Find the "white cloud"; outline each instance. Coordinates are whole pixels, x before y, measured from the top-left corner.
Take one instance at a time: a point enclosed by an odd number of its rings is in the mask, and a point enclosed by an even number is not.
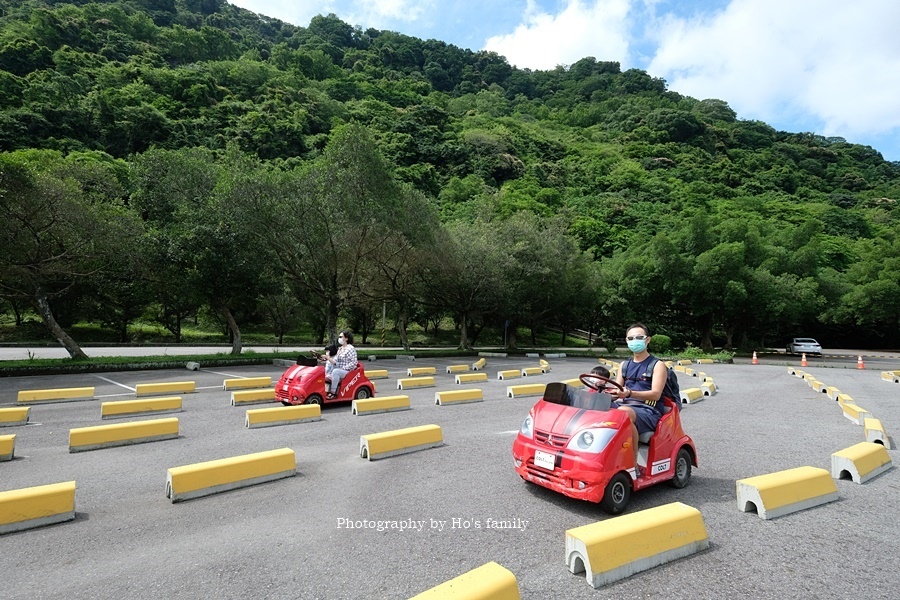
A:
[[[669,17],[658,20],[655,35],[660,45],[647,71],[668,81],[670,89],[699,98],[719,98],[728,101],[742,118],[756,118],[775,123],[805,122],[826,135],[851,137],[884,132],[900,126],[900,42],[894,26],[900,21],[900,4],[892,0],[791,0],[734,0],[720,13],[692,19]]]
[[[542,69],[552,69],[559,65],[568,65],[590,55],[600,60],[612,60],[625,61],[629,47],[627,18],[631,4],[630,0],[569,0],[562,11],[554,15],[541,11],[533,1],[529,0],[522,22],[512,33],[489,38],[485,44],[485,49],[494,51],[506,57],[511,64],[521,68]]]

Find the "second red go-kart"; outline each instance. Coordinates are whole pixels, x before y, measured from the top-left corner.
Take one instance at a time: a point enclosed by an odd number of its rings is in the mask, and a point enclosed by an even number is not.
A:
[[[628,505],[632,492],[665,481],[680,489],[689,484],[692,466],[697,466],[695,447],[692,440],[682,429],[679,405],[667,398],[663,399],[665,413],[660,419],[655,431],[640,435],[638,466],[633,458],[631,422],[626,412],[610,406],[611,396],[600,387],[611,385],[622,387],[612,380],[595,374],[581,374],[580,379],[590,390],[580,389],[558,382],[548,384],[543,397],[533,406],[521,427],[513,446],[514,469],[525,480],[571,497],[599,503],[603,510],[612,514],[622,513]]]
[[[318,404],[344,402],[355,399],[374,397],[374,386],[366,376],[361,362],[343,378],[335,398],[327,400],[326,381],[325,368],[318,358],[318,354],[313,351],[313,357],[299,357],[296,365],[289,367],[284,373],[276,385],[276,399],[285,405]]]

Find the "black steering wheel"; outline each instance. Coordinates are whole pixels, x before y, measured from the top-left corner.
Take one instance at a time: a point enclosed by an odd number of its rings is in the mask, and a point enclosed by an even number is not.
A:
[[[579,376],[580,381],[587,387],[595,391],[598,391],[611,385],[619,388],[619,390],[624,391],[624,386],[620,385],[614,380],[604,376],[592,373],[588,374],[586,373]],[[597,385],[596,380],[600,380],[603,385]]]

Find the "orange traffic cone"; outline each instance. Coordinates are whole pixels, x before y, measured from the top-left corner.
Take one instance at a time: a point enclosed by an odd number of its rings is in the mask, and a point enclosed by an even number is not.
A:
[[[756,365],[760,364],[759,363],[759,362],[756,351],[754,351],[752,357],[751,364]]]
[[[865,367],[862,356],[858,355],[857,367],[855,368],[860,369],[865,369]]]
[[[801,362],[801,366],[803,367],[807,367],[808,365],[808,363],[807,358],[805,353],[802,354]]]

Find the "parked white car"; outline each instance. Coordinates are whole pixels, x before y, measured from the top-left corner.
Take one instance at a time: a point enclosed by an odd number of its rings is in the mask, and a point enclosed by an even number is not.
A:
[[[822,347],[815,339],[809,338],[793,338],[787,346],[786,351],[789,354],[800,354],[804,353],[822,356]]]

